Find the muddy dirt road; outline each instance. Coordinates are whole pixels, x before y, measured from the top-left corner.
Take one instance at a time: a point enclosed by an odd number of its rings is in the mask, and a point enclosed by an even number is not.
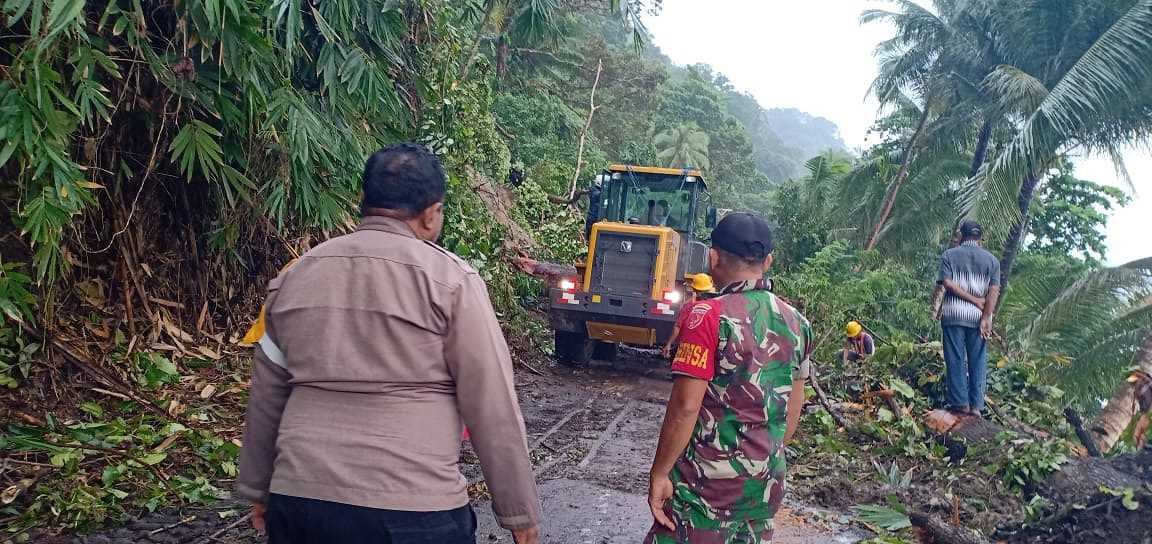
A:
[[[555,367],[542,367],[543,377],[526,371],[518,372],[518,386],[545,513],[543,543],[572,544],[640,543],[652,520],[646,504],[647,475],[671,383],[660,362],[633,352],[616,364],[596,363],[578,370]],[[73,540],[79,544],[210,542],[237,544],[259,542],[241,517],[245,512],[242,505],[226,501],[213,508],[152,515],[118,530]],[[792,544],[855,542],[866,536],[843,525],[841,516],[791,504],[777,516],[777,542]],[[473,502],[480,522],[477,542],[511,542],[510,534],[496,526],[489,501],[481,498]],[[483,492],[482,476],[477,458],[465,447],[461,470]]]

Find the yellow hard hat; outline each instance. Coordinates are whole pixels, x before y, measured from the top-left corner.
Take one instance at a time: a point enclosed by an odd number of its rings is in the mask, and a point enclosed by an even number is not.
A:
[[[715,290],[714,284],[711,276],[705,273],[699,273],[701,274],[696,274],[691,277],[691,288],[698,293],[703,292],[709,293]]]
[[[850,321],[846,327],[846,331],[848,336],[854,338],[860,335],[863,329],[862,325],[856,321]]]

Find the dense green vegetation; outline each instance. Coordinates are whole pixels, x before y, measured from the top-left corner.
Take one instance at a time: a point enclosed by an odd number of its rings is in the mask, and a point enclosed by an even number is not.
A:
[[[37,472],[0,507],[0,515],[14,532],[35,526],[86,528],[140,507],[213,499],[218,481],[232,477],[246,372],[238,338],[255,312],[264,281],[296,254],[353,224],[363,157],[391,141],[419,140],[441,153],[451,177],[444,244],[482,270],[502,318],[516,331],[547,335],[530,310],[541,285],[513,272],[508,260],[519,254],[568,263],[583,256],[580,190],[609,162],[702,167],[711,184],[713,206],[762,212],[777,225],[779,292],[801,302],[823,341],[817,353],[831,396],[851,399],[865,382],[893,385],[912,408],[933,407],[941,365],[929,298],[938,257],[959,218],[978,217],[989,227],[988,247],[1002,257],[1007,290],[998,321],[992,394],[1011,418],[1072,438],[1060,411],[1068,406],[1110,422],[1100,440],[1119,452],[1131,447],[1131,409],[1104,400],[1123,397],[1126,373],[1134,363],[1152,368],[1142,344],[1152,335],[1152,260],[1105,268],[1102,228],[1124,194],[1075,176],[1067,155],[1081,150],[1109,153],[1152,134],[1152,0],[1012,3],[1006,0],[897,2],[862,19],[892,23],[896,36],[878,45],[879,76],[872,90],[884,105],[870,148],[849,153],[830,122],[790,109],[767,108],[707,66],[675,66],[651,44],[641,21],[661,3],[636,0],[427,0],[301,3],[290,0],[9,0],[0,14],[0,385],[7,386],[0,450],[21,452],[55,468],[51,478]],[[857,430],[870,437],[887,434],[893,458],[945,464],[917,424],[890,412],[869,415]],[[877,364],[864,378],[834,364],[840,328],[849,317],[863,320],[887,341]],[[993,467],[1014,490],[1059,466],[1057,451],[1044,442],[1018,437],[1016,465]],[[840,451],[836,425],[809,420],[815,447]]]

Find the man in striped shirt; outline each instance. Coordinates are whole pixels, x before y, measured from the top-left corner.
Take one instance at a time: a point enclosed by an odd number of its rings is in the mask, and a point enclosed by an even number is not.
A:
[[[961,244],[948,250],[942,254],[938,283],[946,292],[940,313],[947,378],[949,409],[955,412],[978,416],[984,407],[987,371],[986,339],[992,335],[992,316],[1000,291],[1000,262],[980,245],[984,234],[981,225],[974,221],[966,221],[960,226]]]

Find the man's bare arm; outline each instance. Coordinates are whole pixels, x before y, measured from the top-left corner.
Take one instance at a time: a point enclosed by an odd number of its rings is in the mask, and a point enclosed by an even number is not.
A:
[[[666,502],[674,495],[674,486],[670,479],[670,474],[676,461],[688,446],[697,421],[701,404],[709,382],[702,379],[685,376],[678,376],[674,384],[671,396],[669,400],[653,465],[650,473],[649,504],[654,519],[656,523],[670,530],[674,529],[674,523],[665,511]]]
[[[944,296],[946,290],[944,286],[943,282],[938,282],[933,289],[932,302],[933,315],[935,319],[939,320],[941,317],[942,308]]]
[[[980,323],[981,334],[986,338],[992,337],[992,324],[993,314],[997,305],[998,300],[1000,293],[1000,286],[994,283],[989,289],[986,298],[986,302],[983,306],[982,311],[982,317]]]
[[[976,296],[967,291],[951,280],[944,280],[943,285],[947,290],[956,296],[977,306],[983,308],[985,305],[986,300]]]
[[[651,474],[658,476],[667,476],[671,471],[676,461],[687,447],[699,416],[699,411],[709,383],[708,381],[685,376],[676,376],[663,423]]]
[[[797,430],[806,398],[805,385],[807,380],[793,380],[792,388],[789,397],[787,406],[786,427],[786,431],[784,441],[786,445],[791,442]]]
[[[671,354],[671,348],[676,342],[679,336],[680,332],[680,323],[675,324],[672,332],[668,340],[663,348],[662,353],[663,357],[668,358]]]

